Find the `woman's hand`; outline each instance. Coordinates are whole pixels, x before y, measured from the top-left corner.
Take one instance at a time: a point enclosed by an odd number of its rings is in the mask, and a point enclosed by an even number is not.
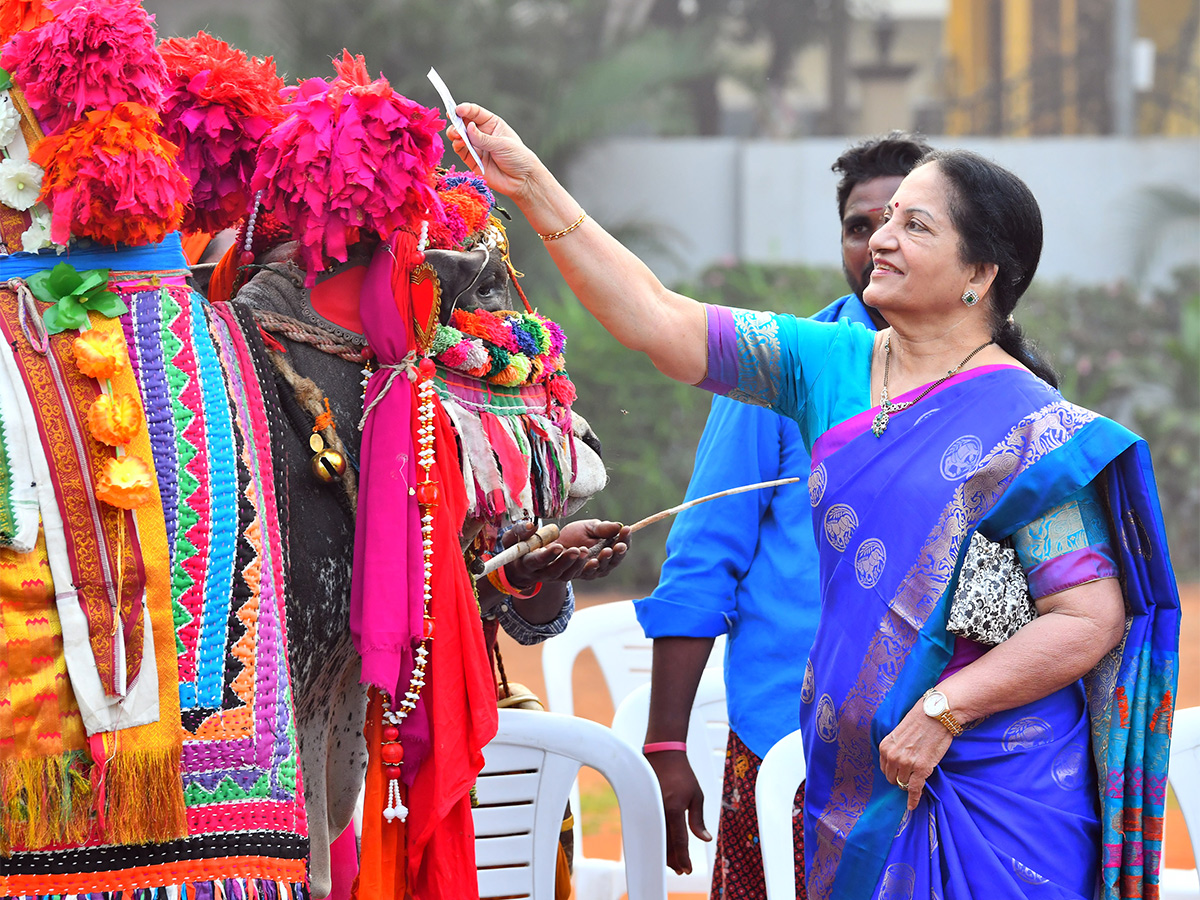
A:
[[[910,811],[915,809],[921,797],[926,781],[946,753],[953,738],[949,730],[938,721],[925,714],[922,702],[918,701],[894,730],[880,742],[880,767],[887,780],[902,790],[907,786],[908,798],[907,807]]]
[[[539,159],[521,140],[515,131],[497,115],[475,104],[462,102],[455,109],[466,125],[469,139],[479,153],[486,170],[481,172],[467,149],[463,137],[455,126],[451,125],[446,132],[454,150],[470,170],[485,178],[491,188],[512,198],[520,204],[529,196],[535,179],[544,169]]]

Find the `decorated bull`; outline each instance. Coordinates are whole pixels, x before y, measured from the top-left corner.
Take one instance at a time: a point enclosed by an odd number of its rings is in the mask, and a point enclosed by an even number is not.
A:
[[[359,313],[360,296],[370,291],[371,266],[392,257],[360,251],[306,288],[295,241],[273,248],[257,247],[261,268],[236,295],[233,307],[247,307],[266,334],[285,426],[282,441],[289,481],[291,594],[289,604],[292,666],[303,769],[307,771],[314,886],[324,883],[323,848],[348,821],[363,775],[365,749],[361,736],[367,693],[361,678],[360,654],[347,628],[355,554],[355,518],[363,460],[359,431],[369,379],[388,376],[366,349],[365,325]],[[498,527],[511,518],[553,516],[572,511],[605,483],[596,437],[570,405],[570,386],[561,383],[561,335],[554,324],[533,313],[513,311],[514,292],[501,231],[492,223],[490,238],[479,230],[456,242],[456,249],[427,249],[413,274],[434,289],[431,347],[437,351],[436,392],[459,447],[454,475],[472,496],[458,539],[470,557],[495,548]],[[489,646],[498,623],[524,643],[560,632],[572,607],[566,606],[545,625],[532,625],[485,579],[478,588]],[[384,541],[392,579],[412,570],[394,543]],[[398,467],[395,496],[406,497],[419,488],[419,477]],[[529,355],[518,352],[513,330],[526,343]],[[561,582],[545,589],[548,596],[566,588]],[[507,366],[495,361],[511,347]],[[491,204],[490,194],[476,193],[481,203]],[[412,448],[400,448],[399,457],[413,457]],[[612,528],[592,536],[593,540],[613,534]],[[327,773],[322,782],[310,773]]]
[[[495,717],[495,695],[460,534],[467,517],[478,522],[467,550],[490,553],[505,519],[565,512],[589,456],[551,325],[530,312],[497,317],[488,342],[459,327],[463,296],[483,290],[453,242],[442,257],[426,246],[442,227],[458,233],[435,177],[438,120],[347,59],[334,82],[307,81],[282,111],[263,98],[281,87],[268,61],[251,60],[204,36],[155,51],[150,20],[133,0],[21,6],[1,60],[14,77],[1,106],[0,229],[9,255],[0,261],[0,622],[0,895],[307,897],[311,830],[313,879],[320,889],[327,836],[347,822],[362,767],[364,683],[377,686],[367,727],[370,746],[360,897],[463,897],[473,891],[468,790]],[[215,230],[251,207],[247,180],[257,164],[255,192],[300,243],[304,266],[268,265],[231,300],[210,303],[190,286],[175,227]],[[296,161],[253,151],[325,140],[354,119],[419,161],[388,186],[325,171],[326,205],[296,203]],[[332,355],[295,329],[332,333],[342,350]],[[476,254],[492,264],[506,256],[500,240],[482,240]],[[440,326],[438,312],[452,293],[459,305]],[[494,586],[516,600],[515,574]],[[508,343],[539,350],[522,364]],[[243,230],[253,256],[254,214]]]

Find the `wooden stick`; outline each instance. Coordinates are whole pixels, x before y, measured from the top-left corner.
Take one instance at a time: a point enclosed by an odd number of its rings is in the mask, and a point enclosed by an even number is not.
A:
[[[643,519],[630,526],[630,534],[635,533],[645,527],[667,518],[687,509],[709,501],[745,492],[800,482],[799,476],[746,485],[729,489],[691,500],[671,508],[661,511]]]
[[[663,520],[687,509],[709,501],[750,491],[764,489],[799,482],[800,477],[792,477],[736,487],[691,500],[649,516],[630,526],[630,535],[647,526]],[[558,526],[551,523],[543,526],[527,539],[510,547],[488,560],[474,576],[477,581],[504,565],[555,540],[560,532]],[[612,546],[616,541],[615,537],[602,540],[590,547],[586,558],[593,559],[606,547]]]
[[[791,477],[732,488],[688,501],[674,507],[661,511],[643,519],[630,526],[630,535],[647,526],[663,520],[687,509],[709,501],[745,492],[800,482],[800,477]],[[598,542],[589,549],[588,558],[595,558],[606,547],[610,547],[617,541],[614,537]]]
[[[530,537],[507,548],[486,561],[479,572],[473,575],[476,581],[480,580],[490,573],[532,551],[540,548],[553,541],[558,537],[560,530],[558,524],[548,523],[537,530]]]

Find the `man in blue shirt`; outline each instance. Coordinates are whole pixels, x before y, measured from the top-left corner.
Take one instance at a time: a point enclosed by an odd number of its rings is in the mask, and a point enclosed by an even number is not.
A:
[[[698,681],[717,635],[728,633],[725,674],[730,733],[711,898],[765,897],[752,785],[762,757],[775,742],[798,727],[801,681],[819,616],[817,563],[806,484],[812,463],[794,422],[769,411],[717,396],[699,444],[688,499],[739,485],[798,475],[800,483],[733,496],[680,513],[671,530],[659,584],[651,596],[636,602],[639,621],[654,644],[651,705],[646,744],[683,742]],[[868,240],[880,223],[884,207],[904,176],[931,147],[912,135],[894,132],[850,147],[831,167],[842,175],[837,190],[844,272],[851,291],[812,317],[823,322],[849,318],[875,329],[887,323],[860,299],[872,271]],[[702,815],[703,794],[683,751],[648,749],[647,756],[661,784],[667,825],[667,864],[677,872],[691,872],[686,828],[709,841]],[[804,897],[802,816],[796,815],[797,894]]]

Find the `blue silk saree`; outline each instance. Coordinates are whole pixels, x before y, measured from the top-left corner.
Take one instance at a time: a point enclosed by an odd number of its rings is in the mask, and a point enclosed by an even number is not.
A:
[[[1170,727],[1177,668],[1178,604],[1148,452],[1136,436],[1115,423],[1065,401],[1059,393],[1020,368],[991,365],[962,374],[891,420],[881,438],[869,430],[877,409],[865,408],[867,338],[845,331],[825,343],[830,352],[841,341],[859,377],[840,378],[824,352],[814,361],[788,346],[793,319],[710,312],[709,387],[792,414],[815,439],[809,491],[820,558],[823,613],[805,675],[800,716],[808,760],[805,816],[807,884],[811,899],[868,900],[1054,897],[1107,898],[1156,896]],[[913,813],[906,813],[906,793],[884,780],[877,747],[927,689],[938,682],[956,647],[945,623],[965,548],[974,531],[999,541],[1044,515],[1091,483],[1106,507],[1127,610],[1126,639],[1088,677],[1033,703],[980,720],[953,741]]]

